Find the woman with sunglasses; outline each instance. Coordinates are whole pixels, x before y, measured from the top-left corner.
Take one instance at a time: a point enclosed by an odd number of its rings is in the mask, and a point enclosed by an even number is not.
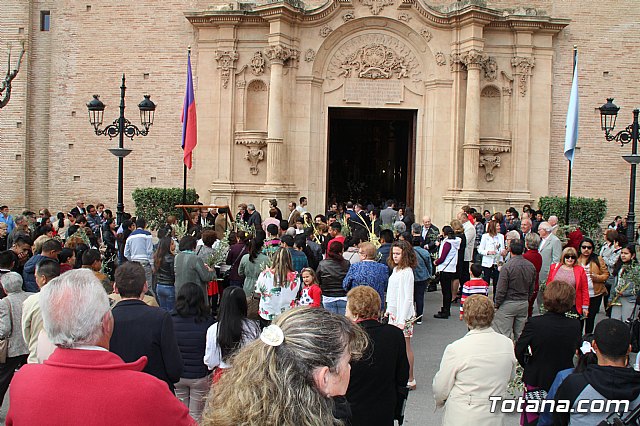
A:
[[[547,280],[547,282],[555,281],[563,281],[569,283],[576,290],[575,307],[575,311],[579,314],[581,318],[587,318],[589,314],[589,304],[590,306],[588,279],[584,268],[578,262],[578,256],[576,250],[572,247],[568,247],[563,250],[560,262],[551,266]]]
[[[589,306],[589,313],[585,323],[585,333],[592,333],[594,328],[595,320],[596,316],[599,311],[603,297],[607,292],[605,284],[609,276],[609,272],[606,264],[603,258],[597,255],[594,251],[595,246],[593,240],[586,237],[580,242],[580,255],[578,259],[578,264],[584,268],[587,278],[590,301]]]

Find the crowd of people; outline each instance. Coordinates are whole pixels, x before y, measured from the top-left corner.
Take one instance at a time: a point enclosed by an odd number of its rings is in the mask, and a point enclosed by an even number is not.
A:
[[[307,211],[307,198],[289,202],[284,214],[273,199],[265,221],[253,204],[240,203],[234,216],[228,208],[194,208],[186,234],[177,236],[176,218],[171,216],[152,233],[144,218],[125,214],[119,225],[102,203],[86,206],[79,200],[71,211],[52,217],[47,209],[10,216],[8,206],[0,206],[0,339],[6,340],[5,362],[0,364],[0,394],[11,393],[7,424],[64,424],[104,388],[126,400],[116,418],[103,419],[104,411],[94,409],[86,424],[107,424],[132,415],[137,424],[176,424],[391,425],[403,416],[403,402],[417,386],[411,337],[425,319],[424,293],[441,290],[442,304],[434,319],[447,321],[455,304],[470,332],[447,347],[432,385],[437,406],[444,407],[443,424],[497,424],[504,419],[488,410],[490,396],[505,395],[519,363],[523,369],[524,399],[539,400],[568,395],[573,404],[585,397],[583,390],[609,398],[632,395],[632,408],[640,402],[640,372],[622,370],[630,352],[627,322],[637,317],[636,248],[615,225],[606,230],[602,243],[584,236],[579,228],[566,235],[559,235],[558,219],[526,206],[520,212],[512,207],[503,212],[478,211],[465,205],[440,230],[427,215],[418,222],[411,208],[387,201],[382,209],[353,202],[332,203],[327,211],[314,215]],[[54,391],[34,410],[28,402],[36,390],[53,389],[52,383],[69,393],[87,389],[60,418],[50,412],[60,394]],[[565,424],[580,418],[528,408],[522,415],[522,424]],[[163,407],[133,413],[142,391]],[[592,351],[591,365],[574,369],[573,358]],[[609,320],[596,321],[603,304]],[[622,384],[617,390],[607,387],[613,379]]]

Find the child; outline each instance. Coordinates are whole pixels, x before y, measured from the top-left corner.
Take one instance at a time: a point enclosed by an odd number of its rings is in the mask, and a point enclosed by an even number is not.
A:
[[[482,273],[482,269],[481,265],[477,264],[472,264],[470,268],[471,275],[472,279],[464,283],[460,302],[460,320],[463,320],[463,314],[464,312],[463,307],[465,299],[469,296],[476,294],[480,294],[488,296],[488,288],[489,284],[481,278]]]
[[[311,268],[302,268],[301,274],[302,272],[303,287],[299,298],[298,305],[303,306],[320,307],[322,299],[322,292],[317,282],[317,277],[315,271]]]

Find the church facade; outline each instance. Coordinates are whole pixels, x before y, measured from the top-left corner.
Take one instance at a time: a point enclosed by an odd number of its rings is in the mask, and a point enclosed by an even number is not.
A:
[[[579,45],[581,94],[579,149],[574,167],[574,195],[608,198],[610,215],[626,212],[628,167],[619,156],[628,152],[604,142],[596,108],[613,95],[629,119],[634,99],[631,88],[638,74],[622,51],[625,42],[633,44],[638,32],[624,30],[639,17],[631,8],[609,8],[624,23],[616,26],[594,21],[587,8],[578,2],[532,1],[525,7],[514,1],[333,0],[317,3],[300,1],[227,3],[203,1],[137,2],[135,6],[114,2],[92,5],[63,0],[29,1],[9,0],[0,7],[0,15],[12,17],[0,30],[0,37],[10,41],[27,40],[27,58],[14,84],[12,102],[0,112],[0,160],[14,172],[0,175],[2,203],[16,207],[69,209],[78,197],[115,206],[117,161],[105,150],[115,143],[94,135],[86,117],[86,103],[98,92],[108,106],[104,123],[115,117],[119,82],[123,71],[127,73],[128,119],[138,118],[135,104],[148,92],[159,106],[149,136],[126,142],[134,151],[125,161],[125,205],[133,211],[129,193],[138,186],[181,187],[180,116],[186,77],[186,47],[191,45],[198,121],[198,142],[188,180],[206,204],[254,203],[265,214],[273,197],[283,206],[301,196],[308,196],[310,212],[323,212],[328,201],[352,199],[377,202],[393,196],[413,207],[417,215],[430,214],[436,223],[445,223],[464,204],[491,210],[534,203],[540,196],[565,194],[567,163],[563,156],[564,121],[571,82],[573,44]],[[123,20],[91,31],[99,13],[123,16]],[[50,14],[51,31],[41,30],[43,10]]]

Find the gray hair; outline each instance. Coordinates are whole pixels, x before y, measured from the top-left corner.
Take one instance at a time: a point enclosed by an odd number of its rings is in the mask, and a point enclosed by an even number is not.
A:
[[[22,222],[26,220],[25,216],[21,214],[14,216],[14,221],[16,224]]]
[[[0,281],[6,293],[14,293],[22,291],[23,279],[21,275],[16,272],[10,272],[5,274],[1,277]]]
[[[79,345],[95,345],[103,335],[102,322],[104,315],[108,313],[110,308],[108,296],[99,281],[90,269],[79,269],[70,271],[54,279],[42,288],[39,300],[44,324],[44,328],[51,342],[59,347],[68,348],[73,348]]]
[[[422,225],[421,225],[418,223],[414,223],[411,225],[411,229],[412,233],[418,234],[422,233],[421,232]]]
[[[406,225],[404,222],[400,221],[396,221],[393,225],[394,230],[398,233],[402,233],[406,232]]]
[[[538,227],[539,231],[540,229],[544,230],[549,233],[553,230],[553,226],[551,225],[547,222],[541,222]]]
[[[537,250],[539,247],[541,239],[541,237],[537,234],[533,232],[531,232],[525,236],[525,245],[528,249],[533,250]]]
[[[506,238],[504,239],[518,240],[520,239],[520,235],[517,230],[512,230],[508,232],[507,231]]]
[[[249,203],[248,205],[247,203],[247,210],[255,211],[256,209],[254,204]]]

